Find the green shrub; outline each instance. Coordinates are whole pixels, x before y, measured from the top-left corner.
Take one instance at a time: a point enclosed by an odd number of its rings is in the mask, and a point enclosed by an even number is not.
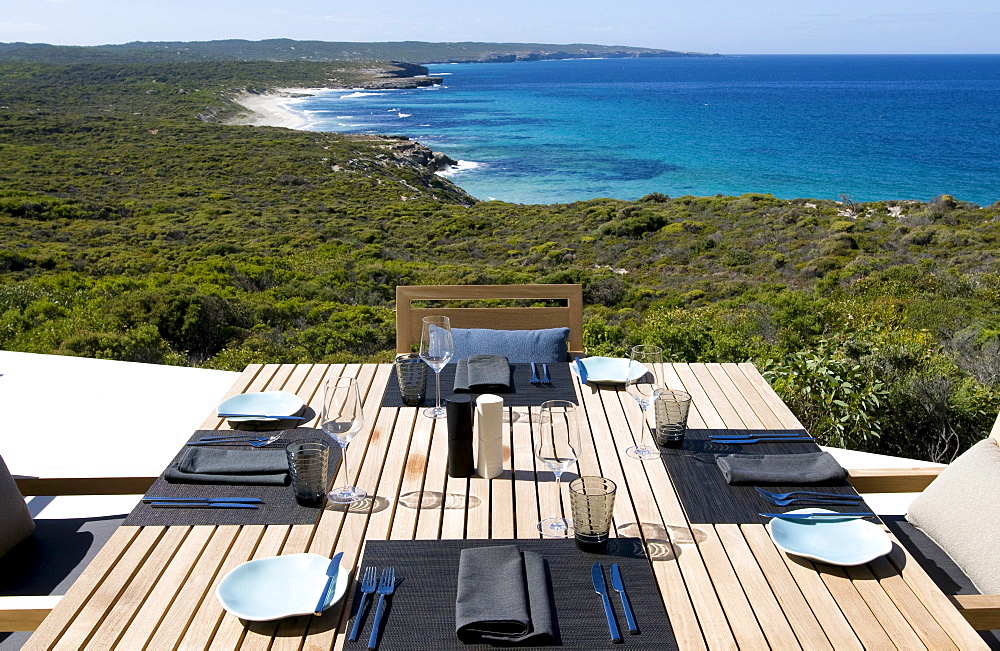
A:
[[[859,364],[849,359],[840,351],[824,342],[813,351],[797,351],[780,360],[766,360],[759,364],[761,372],[806,428],[822,445],[861,450],[871,450],[882,433],[881,411],[887,395],[886,386],[877,378],[872,376]]]

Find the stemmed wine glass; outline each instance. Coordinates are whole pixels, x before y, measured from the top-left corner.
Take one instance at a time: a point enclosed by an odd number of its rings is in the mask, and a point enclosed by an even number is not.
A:
[[[346,449],[349,443],[362,428],[364,423],[361,400],[356,379],[343,377],[329,380],[324,387],[324,397],[321,416],[321,426],[324,432],[331,436],[341,448],[345,479],[345,485],[334,489],[328,494],[328,498],[332,503],[347,504],[359,501],[367,497],[367,492],[352,485],[346,458]]]
[[[555,475],[557,493],[561,505],[562,497],[560,483],[562,473],[577,460],[580,447],[576,405],[570,401],[554,400],[545,402],[540,407],[539,434],[534,451],[537,459]],[[565,518],[555,517],[544,519],[537,524],[538,529],[543,535],[553,537],[566,537],[572,534],[572,522]]]
[[[430,418],[442,418],[446,416],[446,409],[441,404],[440,371],[448,364],[454,353],[454,347],[449,316],[429,316],[422,319],[422,330],[419,357],[434,370],[436,381],[436,395],[435,406],[424,411],[424,415]]]
[[[659,458],[660,454],[655,444],[643,444],[643,440],[649,433],[646,417],[646,410],[652,402],[664,389],[659,377],[660,367],[662,363],[662,348],[650,345],[640,345],[632,348],[626,385],[627,392],[638,402],[640,409],[640,429],[636,445],[627,449],[626,454],[630,457],[645,461]]]

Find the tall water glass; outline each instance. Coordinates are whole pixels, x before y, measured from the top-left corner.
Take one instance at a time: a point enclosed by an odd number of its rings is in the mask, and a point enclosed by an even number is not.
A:
[[[321,504],[326,496],[326,492],[329,487],[328,474],[329,441],[317,438],[297,440],[289,444],[285,447],[292,487],[297,501],[301,504],[307,506],[315,506]]]
[[[574,536],[578,549],[592,553],[603,553],[607,548],[613,519],[616,485],[611,479],[595,476],[583,476],[572,481],[569,486],[571,507],[574,523]]]
[[[345,485],[334,489],[327,496],[331,502],[339,504],[350,504],[364,499],[368,495],[365,491],[352,485],[351,476],[347,463],[346,450],[349,443],[362,428],[364,421],[357,379],[344,377],[329,380],[324,387],[324,397],[321,415],[321,428],[341,447],[345,481]]]
[[[639,432],[636,438],[636,444],[625,451],[628,456],[645,461],[659,458],[660,452],[650,437],[650,429],[647,424],[646,410],[659,393],[664,389],[660,377],[660,369],[662,365],[662,348],[650,345],[640,345],[632,348],[630,358],[629,373],[626,383],[626,390],[637,402],[640,408]]]
[[[446,366],[453,356],[454,348],[449,317],[443,316],[429,316],[422,319],[422,330],[419,356],[435,371],[436,385],[436,393],[435,406],[424,411],[424,415],[430,418],[445,418],[446,410],[441,404],[440,372]]]
[[[537,444],[534,449],[535,455],[541,464],[555,475],[556,490],[561,508],[562,496],[560,486],[561,474],[576,462],[580,448],[578,423],[575,404],[569,401],[555,400],[545,402],[541,405]],[[538,522],[538,529],[543,535],[553,537],[566,537],[572,534],[572,521],[562,517],[551,517]]]

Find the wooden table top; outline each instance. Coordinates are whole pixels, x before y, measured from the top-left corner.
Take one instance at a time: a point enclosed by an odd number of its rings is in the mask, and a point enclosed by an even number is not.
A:
[[[287,365],[248,366],[227,395],[278,389],[296,393],[318,412],[323,380],[340,375],[356,376],[364,394],[366,426],[346,450],[353,478],[375,498],[347,510],[327,507],[316,525],[121,527],[32,637],[25,648],[164,649],[171,648],[324,649],[341,648],[350,610],[347,600],[318,616],[248,624],[222,610],[214,596],[215,586],[229,570],[246,560],[300,552],[344,553],[343,564],[352,568],[359,562],[365,540],[537,538],[536,522],[560,510],[554,482],[536,480],[529,418],[538,408],[512,407],[512,422],[505,425],[505,474],[493,480],[448,477],[446,423],[422,417],[417,408],[384,408],[379,405],[392,365]],[[638,405],[621,389],[576,384],[576,392],[587,416],[578,473],[608,477],[618,484],[613,535],[642,537],[680,649],[836,648],[909,649],[986,648],[981,639],[921,569],[897,544],[890,555],[859,567],[833,567],[790,556],[775,548],[763,524],[688,524],[663,463],[632,460],[623,453],[632,444]],[[802,426],[751,364],[664,364],[667,386],[688,391],[693,397],[690,428],[794,429]],[[213,416],[201,428],[227,429],[225,422]],[[342,465],[333,485],[344,484]]]

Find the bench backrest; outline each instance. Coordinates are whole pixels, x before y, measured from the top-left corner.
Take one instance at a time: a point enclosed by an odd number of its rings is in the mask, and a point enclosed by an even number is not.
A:
[[[568,327],[570,331],[568,345],[571,354],[583,352],[583,317],[582,286],[575,284],[531,284],[527,285],[462,285],[396,286],[396,303],[397,353],[411,352],[413,345],[420,342],[422,320],[424,316],[439,315],[449,316],[453,328],[484,328],[510,330],[528,330],[561,327]],[[565,306],[549,307],[520,307],[514,306],[492,307],[412,307],[413,301],[448,301],[486,299],[553,301],[565,301]]]

